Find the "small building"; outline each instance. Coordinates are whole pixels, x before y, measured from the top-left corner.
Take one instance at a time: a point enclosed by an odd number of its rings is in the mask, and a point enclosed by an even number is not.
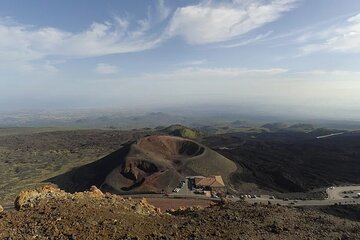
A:
[[[194,177],[194,183],[196,188],[201,188],[205,190],[214,191],[219,191],[224,189],[225,187],[224,181],[223,180],[221,176],[210,176],[206,177],[202,176],[198,176]]]

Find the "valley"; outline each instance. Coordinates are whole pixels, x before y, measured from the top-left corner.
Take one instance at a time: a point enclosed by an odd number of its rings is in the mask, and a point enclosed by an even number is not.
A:
[[[243,194],[274,195],[278,198],[311,199],[321,199],[326,197],[325,189],[329,186],[355,184],[360,182],[358,157],[360,153],[357,143],[360,138],[360,133],[355,131],[349,132],[327,138],[318,139],[319,132],[331,134],[331,130],[314,129],[310,132],[289,130],[282,128],[275,130],[270,128],[264,132],[237,132],[222,134],[214,134],[174,125],[173,127],[141,130],[63,130],[29,133],[27,129],[22,135],[17,128],[16,133],[0,136],[0,165],[5,170],[1,175],[1,201],[6,202],[12,199],[20,190],[48,183],[52,183],[67,191],[82,191],[94,185],[111,192],[123,194],[171,192],[182,178],[193,175],[223,175],[229,193],[239,195]],[[181,133],[185,133],[185,137],[196,136],[196,140],[181,138]],[[195,130],[196,134],[190,133]]]

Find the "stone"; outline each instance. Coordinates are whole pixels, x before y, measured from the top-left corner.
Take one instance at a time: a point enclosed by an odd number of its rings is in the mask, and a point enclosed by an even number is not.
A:
[[[103,192],[95,186],[94,185],[90,187],[89,192],[90,192],[92,196],[97,197],[103,197],[105,196]]]
[[[61,197],[65,197],[67,194],[63,191],[58,188],[54,187],[50,185],[46,185],[34,190],[29,190],[21,191],[20,193],[17,197],[14,204],[16,209],[19,210],[26,207],[33,207],[35,203],[41,200],[42,199],[50,198],[55,196],[59,198]]]

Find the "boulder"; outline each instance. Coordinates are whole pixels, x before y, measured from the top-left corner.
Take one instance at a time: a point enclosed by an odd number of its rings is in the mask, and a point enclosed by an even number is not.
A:
[[[19,210],[23,209],[25,207],[31,207],[33,206],[33,202],[39,194],[38,191],[34,190],[28,190],[26,191],[21,191],[19,195],[17,197],[14,204],[16,209]]]
[[[20,192],[20,193],[17,197],[14,204],[16,209],[19,210],[26,207],[33,207],[36,203],[42,199],[44,199],[54,197],[65,197],[66,193],[58,188],[54,187],[50,185],[46,185],[34,190],[27,190]]]
[[[4,209],[0,204],[0,213],[4,211]]]
[[[105,196],[103,192],[95,186],[94,185],[90,187],[89,191],[93,197],[101,197]]]

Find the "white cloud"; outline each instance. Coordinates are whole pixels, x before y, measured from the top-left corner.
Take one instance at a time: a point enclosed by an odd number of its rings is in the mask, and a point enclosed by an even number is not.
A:
[[[70,32],[55,28],[49,27],[38,28],[33,26],[24,25],[8,21],[0,21],[0,63],[14,66],[27,65],[32,65],[35,60],[39,66],[41,61],[44,67],[51,67],[46,59],[58,59],[81,58],[99,56],[121,53],[136,52],[156,47],[161,42],[160,38],[148,34],[150,23],[146,19],[137,21],[137,27],[130,29],[130,23],[125,19],[115,18],[113,22],[94,23],[87,29],[76,33]]]
[[[291,75],[294,77],[303,80],[313,81],[313,80],[329,82],[329,81],[346,82],[352,81],[358,85],[358,80],[360,77],[360,71],[338,70],[330,70],[314,69],[316,70],[297,72],[295,72]]]
[[[171,9],[165,5],[165,1],[163,0],[158,0],[157,10],[159,15],[159,17],[161,21],[167,19],[171,13]]]
[[[199,4],[178,8],[170,18],[172,11],[166,5],[164,0],[159,0],[157,6],[156,13],[158,17],[154,19],[151,15],[151,9],[145,19],[138,19],[133,22],[126,18],[115,17],[112,21],[94,22],[87,28],[77,32],[72,32],[62,29],[51,27],[39,27],[21,24],[9,18],[0,18],[0,63],[2,67],[11,68],[17,71],[33,71],[37,70],[55,73],[57,71],[56,62],[77,58],[84,58],[143,51],[157,47],[163,42],[177,35],[185,37],[188,42],[198,44],[217,42],[231,39],[279,18],[285,12],[292,8],[297,0],[229,0],[225,2],[203,1]],[[154,30],[159,21],[167,20],[165,30]],[[190,65],[199,65],[203,62],[194,62]],[[255,39],[259,41],[260,36]]]
[[[24,63],[23,65],[19,65],[18,68],[20,72],[25,73],[34,73],[39,74],[39,73],[43,75],[46,74],[54,74],[58,72],[58,69],[54,66],[49,63],[36,64]]]
[[[335,26],[328,27],[328,29],[321,31],[313,32],[309,32],[299,37],[298,41],[304,44],[301,50],[302,50],[303,54],[309,54],[320,51],[329,51],[347,53],[356,53],[360,52],[360,14],[359,14],[347,19],[347,21],[340,26],[339,25]]]
[[[112,65],[103,63],[99,63],[99,65],[98,63],[95,69],[95,72],[99,74],[113,74],[117,73],[119,69],[118,68],[117,66]]]
[[[191,60],[179,63],[179,64],[176,65],[180,66],[196,66],[203,65],[207,63],[207,60],[205,59],[197,59],[195,60]]]
[[[178,69],[172,72],[155,74],[144,74],[143,78],[149,79],[170,80],[187,80],[191,81],[196,80],[206,81],[211,80],[221,80],[243,78],[258,78],[274,76],[282,74],[287,72],[287,69],[280,68],[258,69],[253,69],[231,68],[212,68],[190,67]]]
[[[137,21],[137,26],[130,29],[130,22],[126,19],[116,17],[112,22],[94,23],[88,28],[79,32],[68,32],[60,29],[49,27],[40,28],[17,23],[8,19],[4,20],[0,19],[0,68],[3,73],[10,72],[14,72],[20,74],[36,74],[36,76],[47,76],[55,74],[59,71],[56,66],[58,62],[63,62],[68,59],[77,58],[83,58],[113,54],[142,51],[148,49],[154,48],[161,43],[162,39],[154,35],[148,33],[151,26],[150,20],[148,19]],[[98,73],[105,74],[113,73],[117,70],[113,66],[99,65],[96,70]]]
[[[264,34],[260,34],[253,38],[248,39],[243,41],[231,44],[227,44],[222,46],[224,48],[231,48],[243,46],[257,42],[265,39],[272,34],[272,31],[269,31]]]
[[[218,3],[212,1],[204,1],[197,5],[178,8],[168,22],[166,30],[155,33],[151,31],[158,20],[152,20],[150,11],[147,18],[131,22],[127,19],[116,17],[111,21],[95,22],[86,29],[76,32],[72,32],[52,27],[39,27],[20,24],[8,18],[0,18],[0,63],[11,63],[15,66],[28,64],[34,61],[46,61],[50,59],[65,60],[71,58],[83,58],[142,51],[156,47],[167,39],[177,35],[185,37],[188,42],[199,44],[223,41],[231,39],[279,18],[283,12],[287,11],[293,7],[296,0],[272,0],[268,1],[258,0],[234,1]],[[172,12],[165,4],[165,0],[159,0],[156,11],[161,21],[168,19]],[[44,65],[49,66],[48,62]]]
[[[204,1],[200,4],[178,8],[175,12],[167,31],[168,36],[174,36],[178,35],[184,37],[190,44],[202,44],[218,42],[230,40],[241,35],[258,28],[268,23],[276,20],[285,12],[290,10],[295,6],[296,0],[273,0],[269,1],[255,0],[235,0],[218,3],[214,3],[214,1]]]

